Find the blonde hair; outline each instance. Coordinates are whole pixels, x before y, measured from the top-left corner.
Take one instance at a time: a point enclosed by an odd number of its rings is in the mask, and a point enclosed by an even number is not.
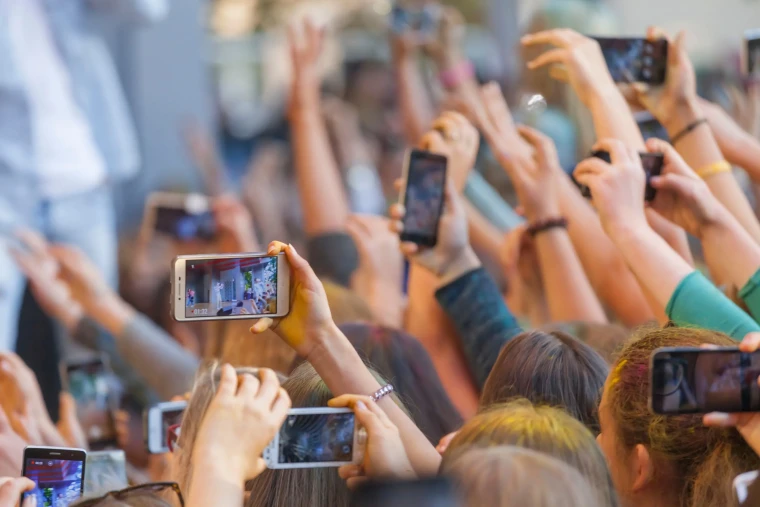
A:
[[[482,448],[509,445],[536,450],[557,458],[577,469],[588,481],[603,505],[617,505],[617,498],[605,459],[592,433],[580,422],[559,408],[547,406],[534,406],[526,399],[518,399],[501,405],[496,405],[479,414],[466,423],[451,442],[443,457],[442,470],[447,470],[451,463],[461,454],[473,448]]]
[[[508,446],[499,446],[483,449],[473,449],[458,455],[448,467],[447,474],[453,478],[468,507],[478,507],[486,505],[496,507],[554,507],[560,505],[567,507],[601,507],[607,504],[602,504],[587,481],[578,471],[567,464],[546,454],[523,448]]]

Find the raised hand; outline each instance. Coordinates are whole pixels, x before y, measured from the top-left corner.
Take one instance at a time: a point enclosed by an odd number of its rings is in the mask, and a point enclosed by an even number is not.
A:
[[[565,76],[581,101],[589,108],[595,99],[605,98],[610,91],[617,93],[615,85],[609,72],[599,44],[594,40],[569,29],[555,29],[526,35],[521,40],[522,44],[526,46],[549,44],[557,47],[547,51],[527,64],[528,68],[532,70],[549,65],[561,65],[564,72],[560,74],[556,72],[550,72],[555,78],[561,75],[564,80]]]
[[[59,267],[58,277],[68,286],[72,298],[89,314],[97,312],[98,306],[103,303],[104,299],[111,296],[117,296],[108,284],[102,274],[92,261],[78,248],[66,245],[52,245],[49,252],[58,263]]]
[[[293,77],[290,96],[289,109],[291,116],[300,109],[318,107],[320,92],[320,80],[318,64],[322,49],[324,36],[324,30],[319,28],[311,20],[307,20],[298,27],[294,25],[288,26],[288,38],[290,49]]]
[[[5,507],[12,507],[18,504],[18,500],[22,493],[31,491],[35,489],[35,483],[26,477],[16,478],[12,475],[9,477],[0,477],[0,506]],[[21,507],[33,507],[37,505],[36,497],[27,497],[24,501]]]
[[[480,90],[480,96],[482,107],[474,109],[468,113],[475,117],[475,122],[491,148],[494,155],[504,168],[510,157],[528,158],[532,155],[530,147],[520,135],[514,122],[509,108],[498,84],[494,81],[482,86]]]
[[[252,218],[245,206],[237,198],[228,195],[213,199],[212,208],[218,231],[218,243],[219,253],[255,252],[260,249],[256,236]]]
[[[462,114],[450,111],[445,112],[434,121],[432,129],[440,134],[443,143],[439,143],[437,138],[425,137],[421,144],[422,149],[443,154],[448,158],[448,174],[453,181],[458,192],[462,192],[465,186],[470,172],[474,166],[479,146],[479,135],[476,129]],[[435,149],[429,147],[435,141]]]
[[[367,431],[367,442],[362,465],[345,465],[339,468],[340,477],[346,480],[348,487],[352,489],[361,482],[369,478],[378,479],[401,478],[410,479],[416,476],[407,455],[398,429],[388,417],[384,411],[368,396],[344,395],[327,402],[330,407],[348,407],[353,408],[357,422]]]
[[[452,7],[443,7],[440,20],[438,24],[438,31],[434,38],[426,43],[423,47],[426,53],[435,60],[440,69],[444,70],[456,63],[462,58],[462,45],[465,33],[464,18],[458,10]]]
[[[324,334],[330,332],[335,326],[332,317],[323,285],[306,260],[300,256],[293,246],[278,242],[271,242],[268,248],[268,255],[277,255],[284,252],[290,265],[290,313],[281,319],[264,318],[257,321],[251,328],[251,333],[258,334],[270,328],[304,358],[308,358],[320,344],[320,340]]]
[[[574,173],[575,179],[580,183],[588,186],[591,191],[593,204],[598,211],[602,225],[608,235],[637,227],[648,227],[644,210],[644,198],[646,178],[638,151],[628,147],[618,140],[603,139],[594,146],[594,150],[608,151],[611,156],[611,165],[595,157],[587,159],[578,164]]]
[[[22,469],[24,448],[29,444],[21,436],[14,431],[4,408],[0,406],[0,476],[15,476],[19,474]]]

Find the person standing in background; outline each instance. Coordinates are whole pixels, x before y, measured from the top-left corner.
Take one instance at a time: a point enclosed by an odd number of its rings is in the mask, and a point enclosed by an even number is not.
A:
[[[18,315],[24,288],[24,277],[11,259],[14,229],[21,227],[37,230],[51,241],[78,246],[97,264],[113,286],[117,284],[117,233],[112,198],[112,185],[135,175],[141,163],[136,136],[116,70],[103,41],[88,29],[91,19],[100,16],[112,16],[122,22],[155,22],[165,16],[169,7],[168,0],[0,0],[0,182],[0,302],[0,351],[16,348]]]

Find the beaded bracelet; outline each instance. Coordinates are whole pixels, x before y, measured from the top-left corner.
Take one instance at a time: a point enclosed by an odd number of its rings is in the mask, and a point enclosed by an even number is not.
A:
[[[377,402],[384,397],[394,392],[394,388],[392,384],[387,384],[382,387],[370,396],[370,399],[375,402]]]
[[[552,218],[536,222],[530,225],[525,231],[532,237],[534,237],[538,234],[554,228],[562,228],[566,229],[568,226],[568,222],[566,218],[562,217],[558,217],[556,218]]]

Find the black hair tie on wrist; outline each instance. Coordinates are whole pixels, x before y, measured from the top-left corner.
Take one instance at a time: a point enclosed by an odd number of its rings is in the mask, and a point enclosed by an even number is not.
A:
[[[540,233],[556,228],[561,228],[566,229],[568,226],[568,220],[563,217],[557,217],[536,222],[532,224],[527,228],[526,232],[532,237],[534,237]]]
[[[702,118],[695,120],[674,136],[671,139],[670,144],[674,146],[677,142],[703,124],[708,122],[707,118]]]

